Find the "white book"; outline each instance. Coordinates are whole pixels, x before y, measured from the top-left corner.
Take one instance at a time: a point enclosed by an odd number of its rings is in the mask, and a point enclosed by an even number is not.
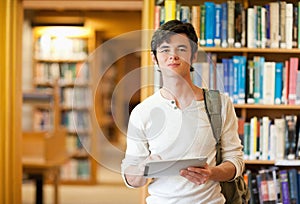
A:
[[[288,49],[292,49],[293,35],[293,4],[291,3],[287,3],[286,6],[286,21],[285,25],[286,43],[286,48]]]
[[[285,130],[286,132],[285,123],[285,119],[281,118],[275,118],[274,121],[276,136],[276,156],[275,154],[276,160],[282,160],[284,159],[285,143]]]
[[[269,151],[269,160],[275,160],[276,158],[276,149],[277,141],[276,132],[276,128],[275,124],[271,124],[270,126],[269,137],[269,142],[270,146]]]
[[[257,117],[254,117],[250,119],[250,151],[249,160],[256,160],[257,148]]]
[[[255,18],[254,9],[252,8],[248,8],[247,11],[247,26],[248,24],[247,33],[247,47],[250,48],[254,48],[256,47],[255,36],[255,32],[253,32],[255,29]]]
[[[264,101],[263,99],[264,104],[274,104],[275,92],[275,62],[266,62],[265,61],[263,70],[264,76],[268,76],[267,77],[263,77],[263,95]]]
[[[207,62],[203,62],[202,65],[202,87],[207,88],[209,88],[210,82],[210,64]]]
[[[279,48],[279,3],[277,2],[270,2],[270,38],[271,48]]]

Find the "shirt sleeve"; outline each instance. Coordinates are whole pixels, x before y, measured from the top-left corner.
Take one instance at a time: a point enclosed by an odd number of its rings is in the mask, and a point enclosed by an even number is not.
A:
[[[127,167],[132,166],[137,166],[146,159],[149,154],[148,143],[145,134],[145,126],[141,117],[139,113],[138,109],[134,109],[131,114],[129,120],[127,134],[127,146],[124,159],[122,160],[121,169],[122,176],[124,181],[126,185],[130,187],[126,181],[124,172]]]
[[[238,121],[237,117],[235,113],[234,107],[231,101],[228,96],[223,95],[222,106],[223,106],[222,110],[222,114],[223,126],[221,135],[222,157],[223,163],[224,161],[228,161],[230,162],[235,166],[236,170],[236,174],[234,178],[238,177],[238,176],[242,175],[244,169],[243,150],[242,152],[243,145],[242,147],[241,141],[238,134]]]

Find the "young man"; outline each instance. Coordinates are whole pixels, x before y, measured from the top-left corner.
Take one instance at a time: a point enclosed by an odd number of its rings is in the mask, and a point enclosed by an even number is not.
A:
[[[193,84],[190,75],[191,64],[197,60],[197,36],[191,24],[173,20],[162,25],[153,35],[151,45],[153,62],[159,66],[163,80],[163,87],[141,103],[132,111],[129,122],[127,136],[127,146],[126,155],[122,163],[122,171],[126,184],[132,187],[140,187],[148,183],[143,174],[146,161],[161,159],[179,159],[203,156],[208,156],[207,164],[202,168],[190,167],[179,172],[177,176],[169,176],[152,179],[148,187],[149,196],[146,200],[148,204],[174,203],[178,204],[214,203],[224,203],[225,199],[221,192],[220,181],[227,181],[233,179],[242,174],[244,164],[242,146],[237,133],[237,120],[233,106],[229,98],[221,93],[222,109],[222,119],[223,123],[221,137],[223,162],[216,167],[216,142],[206,113],[203,98],[203,90]]]

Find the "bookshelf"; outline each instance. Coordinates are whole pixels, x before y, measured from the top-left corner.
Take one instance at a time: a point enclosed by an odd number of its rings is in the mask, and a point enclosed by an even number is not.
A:
[[[37,90],[43,92],[54,89],[56,83],[59,100],[54,107],[57,116],[56,119],[57,126],[61,126],[66,129],[66,133],[65,149],[70,159],[63,164],[60,170],[61,174],[61,183],[68,184],[96,184],[97,163],[90,154],[93,150],[92,144],[95,143],[94,123],[92,117],[92,107],[93,80],[92,67],[88,60],[88,55],[92,48],[91,44],[92,38],[91,30],[83,27],[65,26],[41,26],[33,28],[33,41],[34,45],[33,56],[33,67],[32,71],[33,79],[33,87]]]
[[[238,48],[233,46],[232,47],[204,46],[199,46],[199,54],[206,54],[215,55],[216,59],[216,62],[220,62],[224,58],[231,58],[236,55],[245,57],[247,61],[252,60],[255,56],[264,57],[265,61],[283,62],[283,63],[293,57],[298,58],[300,52],[299,45],[290,49],[284,48],[275,48],[247,47],[247,40],[246,42],[246,46],[242,46]],[[245,103],[241,104],[234,104],[235,109],[238,117],[248,121],[255,116],[259,118],[265,116],[269,116],[270,119],[280,118],[284,115],[291,115],[295,114],[299,115],[300,111],[300,105],[284,103],[278,105],[257,103],[255,104],[250,104]],[[155,5],[156,1],[152,0],[144,1],[143,14],[143,28],[153,30],[143,37],[143,46],[148,47],[149,49],[152,34],[156,26],[157,27],[155,14],[156,10]],[[279,167],[279,169],[288,169],[293,167],[299,170],[300,166],[298,160],[282,160],[278,161],[272,160],[258,160],[246,160],[246,169],[252,169],[258,171],[263,168],[268,168],[274,166]],[[237,0],[234,2],[239,2],[245,9],[252,8],[257,5],[262,6],[274,1],[259,1]],[[142,74],[143,84],[153,84],[154,80],[154,69],[152,70],[144,70]],[[175,1],[181,5],[192,7],[194,5],[202,5],[206,1],[193,1],[177,0]],[[142,54],[142,66],[153,66],[152,63],[149,52]],[[144,99],[153,93],[153,87],[142,89],[142,100]],[[291,3],[299,8],[298,1],[287,1],[287,3]],[[225,3],[228,1],[220,0],[215,0],[214,3],[219,4]],[[145,193],[142,197],[142,202],[145,202]],[[160,6],[164,6],[164,2],[161,2]],[[201,24],[200,18],[199,20]]]

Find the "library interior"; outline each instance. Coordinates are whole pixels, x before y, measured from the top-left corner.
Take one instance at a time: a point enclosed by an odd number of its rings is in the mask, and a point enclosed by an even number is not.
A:
[[[300,1],[294,0],[279,1],[271,0],[215,0],[209,1],[195,0],[0,0],[0,70],[1,113],[0,166],[0,203],[7,204],[40,204],[97,203],[114,204],[118,203],[145,204],[148,193],[146,187],[138,188],[127,188],[121,174],[121,165],[126,149],[126,132],[130,113],[136,105],[160,89],[162,84],[161,74],[151,61],[150,43],[153,32],[166,22],[174,19],[193,24],[198,38],[198,61],[192,64],[191,77],[195,85],[209,89],[216,89],[231,99],[237,117],[238,127],[238,135],[242,143],[245,163],[243,177],[250,191],[250,204],[269,203],[300,203],[300,71],[299,66],[300,44]]]

